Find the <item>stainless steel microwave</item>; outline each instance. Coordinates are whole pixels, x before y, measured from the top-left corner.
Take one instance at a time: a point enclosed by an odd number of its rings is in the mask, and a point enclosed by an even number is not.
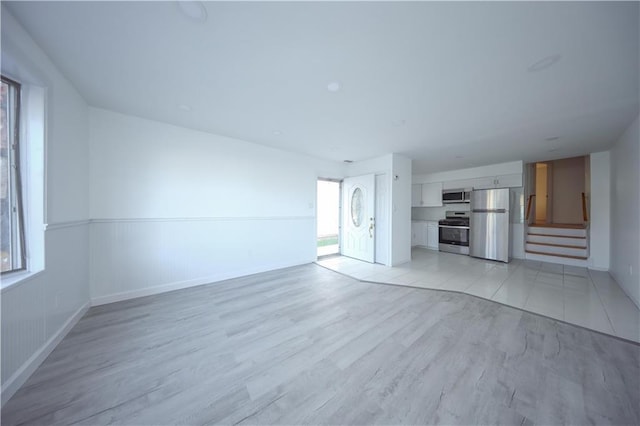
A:
[[[449,190],[443,190],[442,195],[442,203],[445,204],[466,203],[470,203],[472,189],[453,189]]]

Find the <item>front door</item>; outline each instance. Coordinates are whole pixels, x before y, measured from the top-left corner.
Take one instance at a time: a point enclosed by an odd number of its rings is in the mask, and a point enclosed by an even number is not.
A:
[[[342,255],[351,257],[373,263],[375,259],[375,174],[361,176],[343,179],[343,209]]]

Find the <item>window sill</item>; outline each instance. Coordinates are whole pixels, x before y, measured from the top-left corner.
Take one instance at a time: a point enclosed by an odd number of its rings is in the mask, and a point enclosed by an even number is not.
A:
[[[42,274],[45,270],[39,270],[37,271],[23,271],[12,273],[5,275],[0,278],[0,289],[3,293],[8,290],[28,281]]]

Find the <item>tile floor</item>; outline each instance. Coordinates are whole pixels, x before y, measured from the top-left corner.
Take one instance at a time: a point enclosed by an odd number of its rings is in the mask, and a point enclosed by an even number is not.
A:
[[[329,257],[318,260],[319,265],[364,281],[376,282],[434,289],[458,291],[491,300],[636,342],[640,342],[640,310],[622,290],[608,273],[581,268],[534,261],[515,259],[506,264],[424,249],[413,248],[411,262],[395,267],[373,264],[342,256]]]

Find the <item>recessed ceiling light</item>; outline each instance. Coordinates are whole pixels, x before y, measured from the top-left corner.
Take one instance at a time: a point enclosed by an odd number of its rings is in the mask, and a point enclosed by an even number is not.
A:
[[[338,82],[334,82],[336,81],[328,83],[327,88],[328,91],[332,92],[336,92],[340,91],[341,87],[341,84]]]
[[[179,109],[183,111],[190,111],[193,109],[189,106],[184,104],[182,104],[178,106],[178,110]]]
[[[550,67],[558,62],[563,56],[556,54],[541,59],[528,67],[527,70],[530,72],[536,72],[541,71]]]
[[[559,137],[557,136],[553,136],[555,137],[550,137],[544,139],[547,141],[554,141],[559,139]]]
[[[207,18],[207,12],[205,7],[203,3],[199,1],[187,0],[178,0],[177,2],[180,9],[184,16],[194,21],[199,22],[205,22]]]

